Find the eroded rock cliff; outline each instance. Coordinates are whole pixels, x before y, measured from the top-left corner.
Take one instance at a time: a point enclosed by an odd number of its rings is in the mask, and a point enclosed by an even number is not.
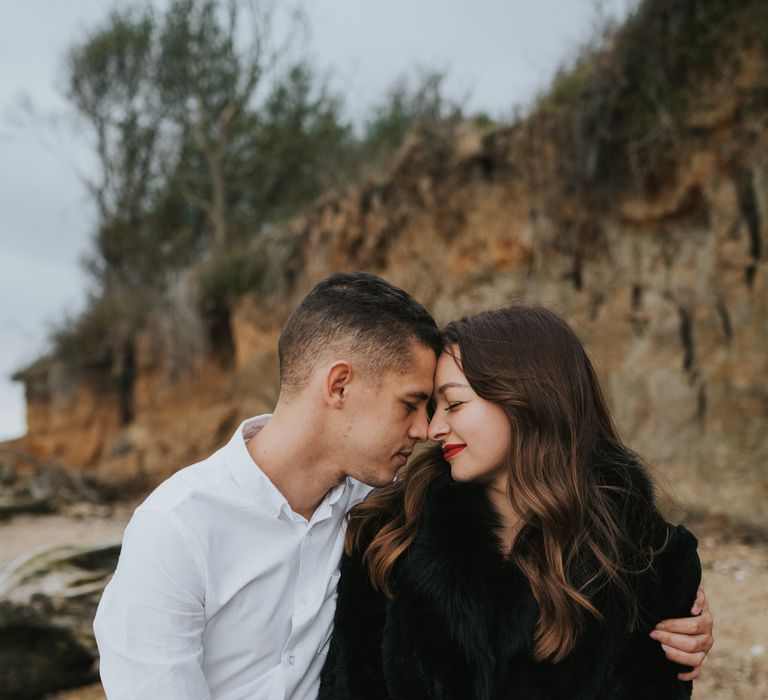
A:
[[[277,390],[276,340],[287,312],[312,284],[333,270],[365,269],[382,275],[420,298],[441,322],[465,313],[518,300],[548,304],[574,324],[596,362],[620,428],[630,444],[658,470],[662,487],[687,507],[727,513],[739,518],[768,524],[768,266],[765,249],[768,232],[768,68],[763,51],[746,51],[733,75],[701,84],[691,95],[653,187],[616,183],[608,197],[592,198],[569,187],[544,114],[538,113],[510,128],[490,130],[464,127],[444,138],[412,142],[387,178],[327,196],[292,227],[290,256],[280,294],[259,302],[244,297],[229,318],[230,359],[223,363],[211,354],[181,377],[171,378],[149,336],[139,343],[130,420],[126,420],[115,393],[88,379],[60,381],[52,368],[27,376],[29,433],[19,446],[41,458],[88,470],[115,484],[140,480],[148,486],[220,446],[241,419],[272,406]]]

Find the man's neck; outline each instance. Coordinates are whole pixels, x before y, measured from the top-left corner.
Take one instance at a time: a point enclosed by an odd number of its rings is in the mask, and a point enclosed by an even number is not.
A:
[[[272,417],[247,445],[248,451],[254,461],[286,499],[293,511],[309,520],[330,489],[342,482],[343,475],[337,465],[330,464],[312,436],[316,433],[307,425],[308,416],[296,415],[296,411],[282,409],[278,407]]]

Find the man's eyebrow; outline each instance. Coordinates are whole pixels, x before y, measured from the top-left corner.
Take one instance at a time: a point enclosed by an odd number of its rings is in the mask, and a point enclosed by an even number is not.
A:
[[[422,400],[427,401],[430,397],[430,395],[422,391],[416,390],[406,392],[405,397],[412,398],[418,400]]]
[[[447,389],[452,388],[468,388],[468,385],[466,384],[454,382],[450,382],[442,385],[436,390],[436,394],[443,394]]]

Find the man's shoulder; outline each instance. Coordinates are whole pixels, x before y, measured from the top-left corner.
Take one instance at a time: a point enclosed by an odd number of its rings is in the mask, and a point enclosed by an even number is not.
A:
[[[230,478],[223,455],[218,451],[206,459],[183,468],[175,473],[154,489],[136,511],[149,510],[168,514],[178,510],[181,506],[197,496],[217,492],[223,487]]]

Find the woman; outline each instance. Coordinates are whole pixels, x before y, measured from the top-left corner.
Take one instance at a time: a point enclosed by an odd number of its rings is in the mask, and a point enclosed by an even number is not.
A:
[[[647,634],[660,619],[687,615],[701,577],[695,537],[683,527],[668,526],[655,507],[651,480],[637,457],[624,446],[615,430],[591,364],[578,338],[563,320],[543,308],[515,307],[484,313],[452,323],[445,330],[445,350],[439,358],[435,378],[435,405],[428,436],[441,444],[416,458],[393,485],[377,491],[351,512],[333,637],[321,681],[320,700],[356,698],[461,700],[501,698],[689,698],[692,683],[677,679],[680,670]]]

